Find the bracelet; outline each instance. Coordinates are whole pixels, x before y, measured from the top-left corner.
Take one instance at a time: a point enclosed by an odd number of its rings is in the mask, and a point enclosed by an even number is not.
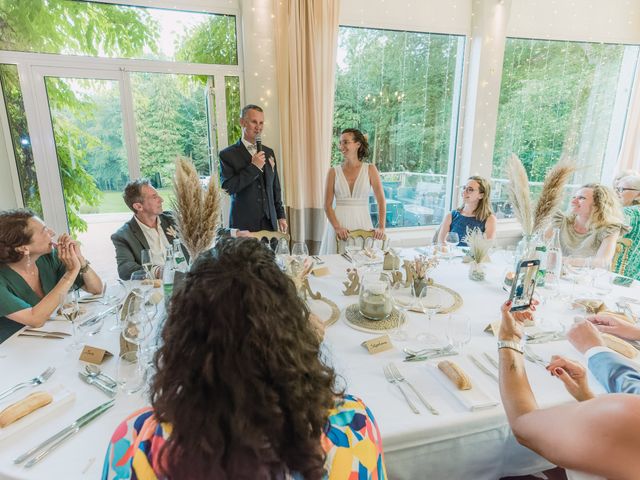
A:
[[[497,346],[498,350],[506,348],[509,349],[513,350],[521,354],[525,354],[521,344],[514,341],[506,341],[500,340],[497,342]]]
[[[88,260],[85,265],[80,268],[79,273],[79,274],[84,275],[89,269],[91,264]]]

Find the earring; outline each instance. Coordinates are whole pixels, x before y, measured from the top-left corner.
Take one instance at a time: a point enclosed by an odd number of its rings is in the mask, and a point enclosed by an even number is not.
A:
[[[30,268],[32,264],[30,256],[30,253],[28,252],[26,253],[27,259],[27,268]]]

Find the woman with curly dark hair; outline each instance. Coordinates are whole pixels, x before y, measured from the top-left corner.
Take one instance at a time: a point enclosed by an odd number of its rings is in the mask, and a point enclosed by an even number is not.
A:
[[[162,335],[163,344],[155,356],[156,373],[151,390],[152,407],[137,412],[120,425],[112,437],[103,472],[103,478],[242,479],[293,479],[349,478],[354,471],[358,478],[386,479],[379,431],[371,413],[360,399],[335,391],[336,374],[322,359],[320,336],[309,320],[309,311],[297,294],[294,284],[276,265],[272,252],[252,239],[226,239],[219,242],[216,248],[198,259],[181,287],[175,291]]]
[[[60,298],[72,288],[82,287],[89,292],[96,294],[102,292],[102,282],[96,273],[90,268],[90,264],[83,256],[79,246],[68,234],[61,234],[57,242],[54,241],[55,233],[29,209],[0,211],[0,343],[25,326],[36,327],[42,326],[60,304]]]

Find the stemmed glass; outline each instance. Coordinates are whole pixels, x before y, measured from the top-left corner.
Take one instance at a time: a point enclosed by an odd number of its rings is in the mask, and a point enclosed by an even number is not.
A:
[[[453,257],[453,249],[459,244],[460,240],[458,233],[454,232],[448,232],[445,238],[445,241],[448,246],[448,260],[451,260]]]
[[[463,353],[464,346],[469,343],[471,339],[470,322],[470,317],[467,315],[458,313],[454,313],[449,315],[446,334],[448,342],[457,349],[459,354]]]
[[[280,238],[278,242],[275,250],[276,262],[282,271],[286,271],[287,267],[287,261],[290,255],[289,246],[288,242],[286,238]]]
[[[59,313],[63,315],[65,319],[71,322],[73,334],[72,338],[73,340],[71,344],[66,347],[66,351],[75,351],[80,349],[81,345],[79,341],[78,329],[78,325],[80,314],[80,307],[78,303],[78,292],[75,290],[71,290],[65,294],[60,295]]]
[[[421,342],[439,344],[439,339],[433,332],[433,317],[442,307],[444,300],[442,292],[435,288],[424,286],[421,291],[413,293],[417,299],[417,304],[427,316],[427,331],[418,334],[416,338]],[[413,284],[412,289],[416,288]]]
[[[130,378],[127,380],[128,386],[126,389],[128,393],[133,393],[139,390],[143,386],[144,374],[144,369],[147,363],[144,357],[145,352],[142,346],[150,336],[153,329],[152,323],[143,304],[144,300],[142,297],[131,301],[122,326],[122,335],[125,340],[137,346],[137,354],[134,352],[128,352],[130,355],[126,358],[121,358],[119,362],[137,363],[135,378]],[[120,368],[124,369],[133,367],[131,365],[127,366],[123,363]]]
[[[353,267],[357,269],[358,266],[357,257],[362,249],[358,244],[357,238],[352,237],[348,237],[346,241],[345,250],[351,259]]]
[[[404,328],[403,328],[406,323],[406,319],[407,313],[410,309],[415,307],[416,300],[413,287],[404,287],[401,282],[392,287],[391,294],[392,300],[394,305],[398,311],[398,320],[391,333],[392,338],[399,341],[404,341],[408,339],[408,335]],[[404,315],[405,320],[403,323],[402,319]]]
[[[296,242],[293,246],[291,254],[293,258],[294,268],[296,274],[304,269],[305,260],[308,258],[309,254],[308,249],[306,244],[302,242]]]
[[[147,249],[143,249],[142,251],[141,249],[141,264],[144,270],[148,273],[151,278],[152,275],[152,269],[153,265],[152,261],[151,250]]]
[[[137,290],[146,302],[148,293],[154,288],[153,279],[149,272],[145,270],[139,270],[132,273],[130,279],[130,292]]]

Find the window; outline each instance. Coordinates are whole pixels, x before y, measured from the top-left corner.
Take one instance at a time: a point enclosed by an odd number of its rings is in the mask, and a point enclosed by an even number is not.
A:
[[[70,55],[178,61],[201,63],[238,65],[235,16],[180,11],[69,0],[0,0],[0,25],[2,32],[0,39],[0,50],[8,50]]]
[[[381,173],[387,204],[387,227],[420,226],[440,223],[448,206],[445,202],[447,184],[453,180],[448,177],[449,167],[455,157],[455,136],[465,36],[347,27],[340,27],[334,117],[334,146],[331,164],[336,165],[342,161],[338,146],[339,133],[346,128],[358,128],[368,136],[370,147],[369,162],[376,164]],[[372,203],[372,220],[377,224],[377,210]]]
[[[511,217],[512,213],[504,186],[507,181],[505,173],[506,160],[513,152],[521,159],[528,173],[533,196],[539,195],[544,175],[560,158],[569,157],[575,160],[579,168],[567,189],[571,190],[577,185],[600,180],[603,168],[609,156],[617,157],[620,145],[621,131],[610,126],[625,123],[615,120],[626,116],[630,92],[638,55],[638,47],[613,44],[507,38],[505,50],[493,163],[492,182],[493,186],[492,199],[494,209],[499,217]]]

